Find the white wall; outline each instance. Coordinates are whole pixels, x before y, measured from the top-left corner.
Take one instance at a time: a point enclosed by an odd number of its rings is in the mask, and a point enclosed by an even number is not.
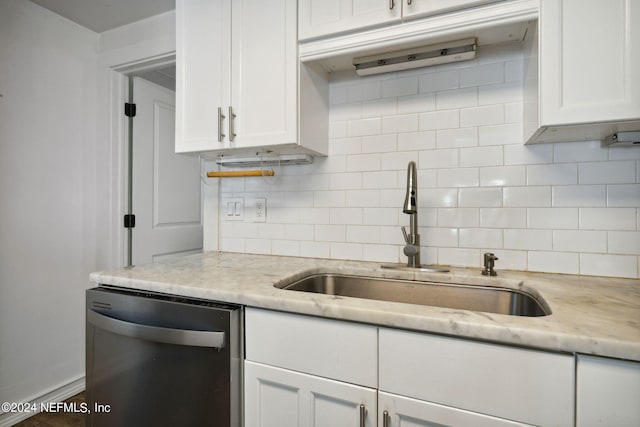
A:
[[[330,88],[330,155],[308,166],[283,167],[277,179],[250,178],[221,181],[221,197],[267,197],[267,223],[224,222],[224,212],[220,211],[220,245],[226,251],[404,263],[400,225],[408,225],[408,216],[401,213],[408,161],[415,160],[418,165],[420,221],[424,262],[465,266],[480,266],[483,251],[494,251],[499,258],[497,268],[639,278],[640,235],[638,225],[640,214],[640,147],[606,149],[598,141],[526,146],[522,144],[522,79],[523,53],[520,45],[480,48],[478,60],[358,79],[352,72],[332,77]]]
[[[25,402],[84,377],[84,290],[90,286],[88,275],[91,271],[105,267],[98,252],[102,231],[97,224],[97,212],[104,206],[100,196],[106,191],[96,178],[103,168],[97,156],[104,141],[98,116],[100,99],[105,95],[96,56],[97,35],[28,1],[20,0],[2,0],[0,6],[0,157],[0,401]]]

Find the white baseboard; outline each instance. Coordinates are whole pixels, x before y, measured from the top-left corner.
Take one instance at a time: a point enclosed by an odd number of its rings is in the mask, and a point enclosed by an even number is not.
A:
[[[52,403],[61,402],[85,390],[85,377],[83,376],[50,391],[28,401],[31,404],[35,404],[36,408],[40,408],[42,403]],[[0,416],[0,427],[7,427],[12,426],[34,415],[34,412],[18,412],[14,413],[2,413]]]

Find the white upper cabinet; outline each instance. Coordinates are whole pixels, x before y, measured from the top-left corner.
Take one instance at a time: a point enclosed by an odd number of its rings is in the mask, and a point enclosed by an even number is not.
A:
[[[525,77],[528,84],[525,94],[525,140],[532,142],[549,142],[599,139],[621,130],[636,130],[640,128],[640,28],[637,24],[640,20],[640,0],[542,0],[537,37],[533,33],[529,47],[531,54]]]
[[[176,66],[176,152],[199,152],[221,147],[221,142],[218,141],[218,108],[229,104],[229,83],[230,61],[223,59],[230,56],[230,5],[228,1],[192,0],[176,0],[176,25],[177,29]]]
[[[498,0],[299,0],[299,40],[305,40],[359,30],[366,28],[398,23],[402,20],[437,14],[497,1]]]
[[[297,0],[275,0],[267,2],[258,0],[178,0],[176,5],[177,27],[177,99],[176,152],[208,152],[212,155],[272,147],[282,153],[300,151],[326,155],[328,142],[328,87],[326,78],[310,67],[298,65],[297,38]],[[321,125],[312,126],[314,133],[310,135],[304,123],[313,120],[324,125],[325,131]]]
[[[399,21],[401,16],[401,6],[393,6],[393,0],[299,0],[299,39],[302,40],[355,30],[377,25]]]
[[[483,4],[495,2],[500,0],[402,0],[397,1],[402,3],[403,13],[403,17],[407,18],[411,18],[448,12],[453,10],[467,8]]]

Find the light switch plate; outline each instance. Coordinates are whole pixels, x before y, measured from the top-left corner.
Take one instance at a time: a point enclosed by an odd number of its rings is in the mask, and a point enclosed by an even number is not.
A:
[[[244,198],[226,198],[222,200],[222,207],[221,211],[223,220],[226,221],[244,221]]]

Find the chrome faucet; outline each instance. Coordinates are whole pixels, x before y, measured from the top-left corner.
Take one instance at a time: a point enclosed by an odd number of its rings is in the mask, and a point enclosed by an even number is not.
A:
[[[403,213],[410,215],[410,226],[408,234],[405,227],[401,227],[406,244],[403,250],[404,254],[408,257],[407,267],[420,268],[420,237],[418,233],[418,219],[417,196],[417,175],[415,162],[411,161],[408,165],[407,176],[407,184],[405,200],[403,206]]]

